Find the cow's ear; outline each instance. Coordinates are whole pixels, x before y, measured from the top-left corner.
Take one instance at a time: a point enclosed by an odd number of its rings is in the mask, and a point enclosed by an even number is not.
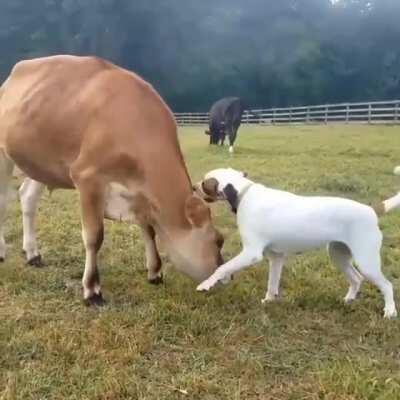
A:
[[[211,178],[204,180],[201,185],[201,188],[204,193],[211,198],[216,200],[218,197],[218,186],[219,182],[214,178]]]
[[[193,227],[200,228],[202,227],[211,221],[211,216],[210,209],[206,205],[203,200],[196,196],[192,195],[186,200],[185,207],[185,214],[187,219]]]
[[[232,184],[227,184],[223,190],[224,195],[229,204],[230,204],[232,212],[236,214],[238,205],[238,193],[237,191]]]

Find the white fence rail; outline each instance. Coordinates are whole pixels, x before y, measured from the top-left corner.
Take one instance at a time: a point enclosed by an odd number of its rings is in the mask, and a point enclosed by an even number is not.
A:
[[[297,107],[277,108],[246,110],[242,117],[242,123],[271,124],[309,124],[313,123],[321,124],[336,123],[340,122],[347,123],[388,123],[393,124],[400,123],[400,100],[393,100],[391,101],[349,103],[331,104]],[[176,118],[179,125],[201,125],[208,124],[209,113],[175,113]]]

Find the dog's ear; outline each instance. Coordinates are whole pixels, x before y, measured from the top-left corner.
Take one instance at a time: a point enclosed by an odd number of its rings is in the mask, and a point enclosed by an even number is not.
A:
[[[227,184],[223,190],[223,192],[227,201],[228,201],[231,207],[232,212],[236,214],[238,205],[238,193],[237,191],[232,184]]]
[[[243,177],[247,178],[248,177],[248,173],[247,172],[243,172]]]
[[[215,200],[218,198],[218,183],[217,179],[213,178],[209,178],[209,179],[204,180],[201,185],[202,187],[202,191],[208,196]]]

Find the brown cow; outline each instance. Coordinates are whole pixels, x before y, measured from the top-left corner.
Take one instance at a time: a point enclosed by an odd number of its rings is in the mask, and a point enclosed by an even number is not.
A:
[[[15,163],[29,178],[20,191],[25,203],[24,217],[34,214],[36,205],[28,199],[37,199],[44,184],[50,188],[76,188],[80,195],[82,234],[86,252],[85,272],[82,279],[84,300],[88,304],[99,304],[103,303],[97,266],[97,253],[103,243],[103,217],[137,223],[143,231],[147,258],[148,277],[153,283],[161,279],[161,263],[156,246],[155,235],[159,236],[175,266],[195,280],[204,280],[221,264],[222,237],[212,225],[209,209],[204,202],[193,194],[192,187],[178,143],[176,122],[170,110],[153,88],[135,74],[96,57],[55,56],[19,62],[0,89],[0,257],[4,259],[5,246],[2,232],[9,181]],[[28,261],[36,262],[39,256],[35,243],[25,244]],[[32,217],[28,229],[33,231]]]

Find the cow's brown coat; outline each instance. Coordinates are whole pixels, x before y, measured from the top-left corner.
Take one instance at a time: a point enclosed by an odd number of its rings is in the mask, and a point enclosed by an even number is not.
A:
[[[17,63],[7,80],[0,89],[0,148],[4,150],[7,163],[15,163],[26,175],[52,188],[77,188],[80,194],[83,234],[86,251],[86,262],[83,282],[85,299],[98,298],[101,294],[97,276],[96,254],[102,243],[103,219],[106,209],[105,200],[111,184],[116,183],[126,188],[125,198],[145,233],[146,252],[150,259],[149,280],[159,273],[160,259],[156,249],[153,231],[163,240],[177,267],[196,279],[201,280],[212,273],[220,261],[220,249],[217,243],[219,235],[212,226],[209,211],[205,204],[193,196],[191,184],[178,143],[176,123],[170,110],[152,87],[136,75],[99,58],[89,57],[56,56]]]

